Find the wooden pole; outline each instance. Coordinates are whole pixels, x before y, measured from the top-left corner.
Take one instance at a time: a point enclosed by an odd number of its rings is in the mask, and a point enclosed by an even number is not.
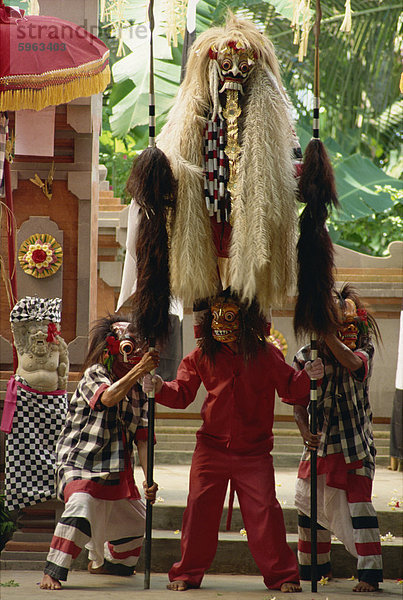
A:
[[[317,592],[317,448],[311,450],[311,485],[310,508],[311,540],[311,592]],[[310,398],[310,406],[311,410],[310,421],[310,430],[312,434],[317,434],[317,379],[311,379]],[[317,357],[317,341],[316,336],[312,333],[311,340],[311,360],[314,361]]]
[[[153,45],[154,17],[154,0],[150,0],[148,10],[150,33],[149,74],[149,147],[155,147],[155,103],[154,80]],[[155,394],[154,390],[148,394],[148,432],[147,455],[147,487],[153,486],[154,457],[155,415]],[[145,547],[145,560],[144,589],[150,589],[151,560],[152,544],[152,503],[147,499],[146,508]],[[149,339],[149,351],[153,350],[155,345],[155,340]]]
[[[155,429],[154,425],[155,421],[155,392],[154,390],[148,394],[148,429],[147,452],[147,486],[150,487],[154,484],[153,476],[154,466],[154,445]],[[152,540],[152,503],[147,499],[146,508],[145,546],[145,562],[144,585],[144,589],[150,589],[151,560]],[[150,341],[150,352],[154,349],[151,344],[155,345],[155,341]],[[151,373],[154,374],[155,370]]]
[[[311,534],[311,592],[317,592],[317,581],[318,577],[317,558],[317,450],[316,448],[311,451],[311,491],[310,512]],[[320,0],[316,0],[316,18],[314,27],[315,37],[314,79],[314,100],[313,123],[313,139],[319,139],[319,119],[320,97],[319,45],[320,25],[322,14]],[[317,434],[317,379],[311,379],[310,400],[311,414],[310,423],[310,430],[312,434]],[[311,360],[314,361],[317,357],[317,338],[315,334],[311,334]]]

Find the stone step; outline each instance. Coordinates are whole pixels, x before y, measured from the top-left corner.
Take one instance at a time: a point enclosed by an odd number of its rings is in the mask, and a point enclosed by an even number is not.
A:
[[[99,207],[99,211],[102,212],[111,212],[122,211],[126,206],[119,203],[115,203],[117,204],[100,204]]]
[[[153,509],[153,527],[158,530],[174,531],[181,528],[184,506],[178,506],[166,504],[162,502],[157,502]],[[48,548],[54,531],[47,533],[24,532],[18,529],[13,535],[12,540],[8,541],[5,550],[18,549],[31,552],[37,550],[42,552],[43,548],[37,544],[42,544]],[[381,535],[385,535],[389,532],[396,536],[403,537],[403,523],[401,511],[394,511],[390,510],[378,510],[377,513],[380,531]],[[290,533],[297,533],[297,512],[294,506],[288,506],[282,503],[282,509],[284,517],[286,531]],[[238,532],[244,527],[241,512],[237,504],[234,507],[231,522],[231,531]],[[224,507],[220,525],[220,531],[225,531],[228,511],[227,507]]]
[[[250,553],[245,536],[238,533],[227,532],[219,534],[219,541],[216,555],[209,571],[211,573],[258,574],[259,572]],[[168,571],[175,559],[180,557],[180,534],[154,529],[152,545],[152,571],[164,573]],[[9,553],[3,551],[0,563],[0,569],[9,570],[35,570],[42,571],[46,560],[46,553],[31,553],[27,560],[17,552]],[[402,538],[389,542],[383,542],[382,549],[384,564],[384,578],[397,579],[402,578],[402,563],[401,559],[402,545]],[[335,577],[345,577],[349,575],[356,575],[356,560],[348,553],[340,542],[332,541],[331,548],[332,571]],[[72,568],[76,570],[87,570],[88,554],[84,550],[74,562]],[[295,534],[288,534],[286,539],[295,553],[298,539]],[[138,571],[144,570],[144,552],[142,552],[138,564]]]
[[[5,547],[5,552],[37,553],[48,552],[50,543],[50,541],[16,541],[12,540],[8,541]]]
[[[100,198],[106,197],[104,198],[113,198],[114,192],[112,189],[107,189],[105,190],[100,190],[99,197],[100,195]]]
[[[154,454],[155,465],[190,465],[192,460],[193,453],[193,449],[182,450],[180,449],[160,449],[157,443]],[[273,463],[275,468],[298,468],[299,463],[302,451],[301,447],[298,451],[291,451],[289,452],[273,450],[272,454],[273,458]],[[384,450],[377,453],[376,462],[378,466],[388,466],[390,461],[389,451]]]
[[[35,571],[42,572],[46,561],[46,554],[45,557],[38,560],[26,560],[17,558],[4,560],[5,559],[0,559],[0,571],[6,571],[4,570],[15,571]]]
[[[155,429],[156,434],[163,435],[176,435],[195,434],[199,429],[202,421],[194,421],[195,425],[188,425],[189,421],[184,421],[184,425],[170,425],[165,423],[166,420],[157,418]],[[284,423],[275,421],[273,428],[273,435],[275,436],[294,437],[299,438],[300,434],[296,425],[292,422],[284,422]],[[373,427],[374,438],[377,440],[382,438],[389,439],[390,435],[390,426],[383,424],[374,424]]]
[[[12,540],[14,542],[49,542],[52,538],[53,532],[29,532],[18,530],[13,533]]]
[[[237,532],[223,532],[218,535],[219,539],[216,555],[209,571],[215,574],[258,574],[259,572],[249,550],[246,537]],[[153,530],[151,571],[159,573],[165,573],[172,567],[172,562],[180,557],[180,533],[171,532],[162,530]],[[401,560],[402,544],[403,540],[402,538],[382,543],[382,550],[384,565],[384,577],[388,579],[398,579],[403,577],[403,564]],[[47,556],[43,553],[30,553],[28,560],[17,552],[3,552],[0,564],[0,570],[35,570],[42,571]],[[334,576],[345,578],[352,575],[356,575],[356,559],[350,555],[339,541],[332,541],[331,550],[332,571]],[[88,561],[88,554],[85,549],[73,563],[72,569],[79,570],[86,570]],[[297,548],[297,534],[287,534],[287,541],[295,553]],[[144,570],[144,551],[142,551],[137,568],[140,572]]]
[[[196,442],[195,436],[180,435],[172,436],[178,439],[173,439],[168,436],[164,438],[158,434],[156,450],[193,450],[195,446]],[[298,452],[302,453],[302,447],[303,447],[301,438],[296,439],[290,438],[276,438],[275,436],[274,441],[273,453],[278,452]],[[381,455],[389,452],[389,440],[380,439],[375,442],[377,453]]]

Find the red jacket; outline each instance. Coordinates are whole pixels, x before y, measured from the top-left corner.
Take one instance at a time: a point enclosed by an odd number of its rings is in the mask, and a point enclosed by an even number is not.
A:
[[[273,445],[273,436],[272,431],[274,412],[275,391],[286,399],[292,399],[292,403],[306,406],[309,400],[310,380],[305,371],[296,371],[286,363],[280,350],[269,342],[252,361],[246,362],[241,355],[233,353],[224,343],[212,362],[197,348],[184,358],[179,366],[176,379],[171,382],[165,382],[159,394],[156,394],[156,401],[168,407],[184,409],[194,401],[196,394],[201,383],[206,387],[207,394],[201,410],[203,422],[198,434],[203,440],[216,446],[224,446],[238,453],[257,454],[271,452]]]

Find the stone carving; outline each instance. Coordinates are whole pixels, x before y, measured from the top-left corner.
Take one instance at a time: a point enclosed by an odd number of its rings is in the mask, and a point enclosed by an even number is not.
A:
[[[18,366],[15,373],[26,381],[31,388],[44,392],[66,389],[69,365],[67,345],[57,330],[52,336],[54,341],[48,341],[49,333],[52,329],[53,322],[46,319],[42,321],[21,321],[12,323],[12,330],[18,357]]]
[[[58,328],[61,320],[61,300],[26,296],[15,305],[10,314],[11,326],[18,357],[18,366],[14,375],[10,378],[7,388],[1,425],[1,430],[7,433],[6,446],[5,486],[6,490],[5,505],[10,510],[17,510],[55,497],[54,465],[55,461],[55,444],[65,420],[67,408],[67,383],[69,364],[67,345],[61,336]]]

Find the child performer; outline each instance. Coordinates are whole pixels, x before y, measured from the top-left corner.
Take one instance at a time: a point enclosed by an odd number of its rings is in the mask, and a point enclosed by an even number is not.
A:
[[[108,573],[120,575],[132,575],[141,550],[145,520],[145,507],[134,481],[132,467],[134,446],[137,445],[140,463],[145,474],[147,467],[147,409],[146,398],[137,381],[159,364],[157,352],[144,352],[144,345],[138,342],[134,326],[122,317],[110,316],[99,320],[92,331],[92,337],[81,380],[70,402],[66,422],[57,443],[57,465],[58,497],[66,503],[65,509],[55,530],[40,587],[44,589],[61,589],[60,580],[66,580],[72,559],[76,558],[84,546],[88,549],[90,562],[88,568],[91,573]],[[145,481],[143,485],[146,499],[154,502],[158,484],[148,488]]]
[[[155,382],[156,401],[172,408],[184,409],[193,401],[201,382],[206,387],[207,395],[201,411],[203,424],[198,433],[190,474],[189,495],[182,526],[182,559],[173,565],[169,573],[169,589],[179,591],[200,587],[205,571],[209,568],[216,552],[220,520],[229,480],[237,493],[248,538],[249,547],[268,588],[289,592],[301,592],[296,558],[287,543],[282,510],[276,498],[272,455],[274,406],[275,391],[285,397],[304,398],[309,393],[310,377],[320,378],[323,374],[322,362],[318,359],[298,373],[285,363],[282,353],[273,345],[265,341],[266,321],[254,302],[248,309],[233,295],[225,292],[211,302],[211,310],[206,311],[198,347],[182,360],[175,381],[164,383],[159,376],[145,376],[143,385],[147,392]]]
[[[358,584],[353,588],[353,592],[368,592],[377,591],[382,580],[382,558],[377,516],[371,501],[372,484],[375,468],[375,450],[372,427],[372,414],[368,395],[374,348],[371,338],[380,339],[379,329],[375,321],[364,308],[357,292],[348,283],[336,295],[340,325],[338,331],[321,339],[319,346],[319,354],[324,362],[325,372],[322,383],[318,386],[317,423],[319,434],[311,435],[308,424],[308,411],[301,405],[294,405],[294,415],[305,444],[299,469],[296,493],[296,505],[299,510],[299,533],[298,556],[301,579],[310,579],[311,552],[310,543],[310,449],[318,448],[317,468],[318,478],[318,577],[331,577],[330,553],[331,533],[335,534],[351,554],[358,558]],[[297,353],[293,365],[302,370],[310,356],[310,347],[306,346]]]

